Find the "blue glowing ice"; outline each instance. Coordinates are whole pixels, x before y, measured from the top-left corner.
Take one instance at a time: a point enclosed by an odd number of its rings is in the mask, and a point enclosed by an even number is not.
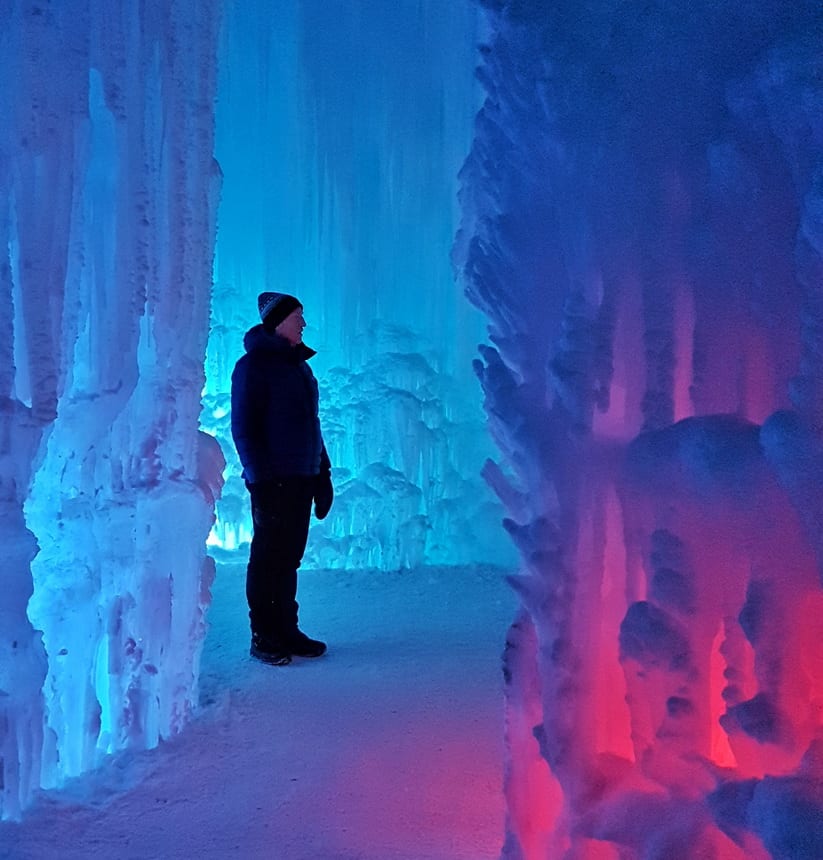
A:
[[[488,447],[469,358],[483,334],[483,320],[464,301],[448,260],[457,218],[456,175],[469,146],[478,93],[473,77],[479,16],[470,0],[425,4],[330,0],[280,4],[275,16],[267,3],[157,3],[129,11],[96,0],[45,7],[17,2],[0,6],[0,196],[7,204],[0,218],[5,259],[0,267],[0,480],[7,597],[0,606],[0,742],[3,817],[16,817],[37,787],[56,785],[124,747],[150,747],[180,728],[196,702],[198,662],[213,566],[205,551],[227,455],[226,486],[210,540],[213,550],[238,548],[248,537],[247,500],[228,433],[228,379],[262,288],[295,292],[305,305],[337,488],[335,511],[312,535],[307,565],[396,568],[428,563],[507,560],[511,554],[497,527],[501,511],[478,475]]]
[[[4,560],[0,637],[0,816],[16,817],[35,791],[93,766],[107,753],[128,747],[149,747],[180,729],[197,698],[198,663],[213,564],[204,551],[223,465],[216,443],[198,430],[219,182],[213,154],[213,105],[216,83],[217,3],[162,4],[123,16],[107,2],[48,4],[9,3],[0,8],[0,188],[3,261],[0,267],[0,396],[2,431],[0,474]]]
[[[499,531],[500,509],[479,475],[490,448],[469,363],[483,332],[482,318],[464,301],[451,269],[450,250],[457,223],[457,173],[468,151],[479,94],[474,75],[479,12],[469,0],[441,3],[386,3],[381,0],[305,0],[272,19],[260,3],[233,4],[226,12],[216,154],[226,177],[220,213],[203,427],[221,441],[229,465],[211,544],[231,550],[249,539],[250,524],[246,493],[228,432],[228,380],[247,328],[256,321],[256,294],[266,288],[296,294],[305,304],[306,342],[319,352],[312,365],[321,387],[321,415],[338,491],[328,520],[314,525],[304,566],[397,568],[425,563],[503,562],[512,556]]]

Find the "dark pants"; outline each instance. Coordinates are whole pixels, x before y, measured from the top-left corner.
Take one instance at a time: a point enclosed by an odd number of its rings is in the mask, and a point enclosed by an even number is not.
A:
[[[246,589],[252,633],[277,643],[286,641],[297,629],[298,621],[296,596],[297,586],[297,573],[307,542],[315,479],[308,476],[290,476],[275,480],[247,485],[251,496],[253,531],[247,575]]]

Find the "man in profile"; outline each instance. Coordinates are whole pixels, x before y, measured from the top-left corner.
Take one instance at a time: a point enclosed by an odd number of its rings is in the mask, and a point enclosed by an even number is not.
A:
[[[323,441],[319,419],[317,382],[307,362],[316,353],[301,341],[305,323],[302,304],[292,295],[267,291],[258,296],[258,307],[262,323],[252,327],[244,337],[245,354],[237,362],[231,380],[231,429],[251,501],[253,529],[246,585],[251,627],[251,656],[268,664],[285,665],[294,657],[318,657],[326,652],[326,643],[310,638],[298,628],[297,574],[307,542],[312,503],[319,520],[327,515],[333,500],[330,461]]]

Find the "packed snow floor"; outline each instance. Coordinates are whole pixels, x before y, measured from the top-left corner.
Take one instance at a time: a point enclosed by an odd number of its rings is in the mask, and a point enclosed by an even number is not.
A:
[[[298,660],[288,667],[269,667],[249,659],[243,563],[219,564],[201,675],[202,710],[184,734],[150,752],[119,758],[100,770],[38,800],[21,824],[0,824],[0,857],[21,860],[110,858],[120,860],[205,860],[234,857],[273,860],[484,860],[499,857],[504,833],[502,651],[507,628],[515,612],[515,599],[499,570],[476,568],[425,568],[410,572],[306,571],[300,581],[301,623],[309,634],[327,638],[330,653],[316,661]]]

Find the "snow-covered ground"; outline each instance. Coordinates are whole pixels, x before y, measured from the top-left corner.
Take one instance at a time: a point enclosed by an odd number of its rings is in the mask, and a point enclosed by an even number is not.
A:
[[[300,574],[301,621],[308,633],[328,639],[330,652],[318,661],[298,661],[287,667],[267,667],[249,659],[242,561],[219,564],[201,677],[202,711],[184,734],[150,752],[122,758],[59,791],[42,796],[20,824],[0,824],[0,857],[18,860],[113,858],[120,860],[204,860],[235,857],[274,860],[484,860],[498,857],[504,831],[502,674],[499,660],[516,601],[499,570],[478,568],[425,568],[407,572],[309,571]]]

